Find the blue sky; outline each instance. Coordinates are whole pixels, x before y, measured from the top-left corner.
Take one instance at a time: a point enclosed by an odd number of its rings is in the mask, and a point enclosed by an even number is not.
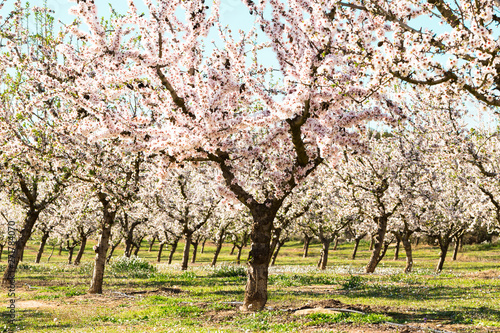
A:
[[[253,25],[253,19],[248,10],[241,0],[221,0],[220,13],[221,22],[223,26],[227,26],[234,31],[241,29],[247,32]],[[46,6],[53,10],[56,21],[61,21],[66,24],[72,21],[76,18],[68,13],[69,9],[77,3],[66,0],[29,0],[30,6]],[[128,8],[127,0],[93,0],[98,4],[99,15],[106,17],[110,15],[109,4],[119,13],[125,13]],[[498,122],[498,118],[493,116],[484,115],[480,116],[476,111],[468,117],[468,123],[472,126],[476,126],[480,123],[486,124],[495,127]],[[442,26],[428,19],[418,19],[412,25],[417,28],[419,24],[423,27],[427,27],[439,33],[445,30],[447,26]],[[263,64],[267,66],[276,66],[277,63],[272,52],[268,50],[260,53],[260,61],[263,61],[263,55],[265,55]],[[13,7],[14,0],[7,0],[4,8],[0,11],[0,15],[4,17]],[[136,0],[135,3],[139,11],[148,11],[141,0]],[[218,36],[215,30],[209,35],[208,40],[212,40],[218,41]],[[210,52],[210,44],[207,42],[207,51]],[[212,1],[206,1],[207,4]],[[264,40],[262,36],[260,41]],[[24,0],[21,2],[26,3]]]

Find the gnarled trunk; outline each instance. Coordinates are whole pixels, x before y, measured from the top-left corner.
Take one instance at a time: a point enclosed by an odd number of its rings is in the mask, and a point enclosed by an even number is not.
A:
[[[381,254],[382,249],[384,245],[384,241],[387,228],[387,217],[384,216],[380,217],[375,217],[375,221],[377,225],[377,229],[376,233],[372,239],[373,243],[373,249],[371,257],[366,267],[366,273],[373,273],[385,253]]]
[[[137,244],[135,246],[134,256],[137,256],[142,244],[143,238],[141,238]]]
[[[333,249],[334,251],[337,250],[339,241],[339,237],[337,236],[335,239],[334,245]]]
[[[218,242],[216,248],[215,252],[214,253],[213,259],[211,263],[212,268],[213,267],[215,266],[222,247],[222,242]]]
[[[101,226],[101,236],[95,250],[96,254],[93,273],[91,285],[88,292],[92,294],[102,294],[102,289],[104,274],[106,260],[106,256],[109,245],[109,241],[111,236],[111,231],[113,224],[115,220],[116,211],[109,211],[108,208],[109,203],[106,202],[104,205],[105,207],[104,211],[103,222]]]
[[[18,265],[21,260],[26,244],[31,235],[34,226],[39,216],[40,212],[34,209],[30,209],[25,220],[19,236],[14,245],[14,251],[9,254],[9,263],[7,266],[3,276],[2,283],[3,286],[9,286],[11,282],[15,281],[15,275]]]
[[[231,247],[230,255],[233,255],[236,248],[236,244],[233,244],[232,249]]]
[[[81,237],[81,244],[78,252],[74,262],[74,265],[79,265],[83,256],[85,249],[87,240],[87,236],[83,235]]]
[[[42,236],[39,248],[35,262],[36,263],[40,263],[41,257],[44,251],[44,248],[49,237],[49,232],[44,232]]]
[[[192,235],[193,234],[189,233],[185,235],[185,244],[183,254],[182,266],[181,269],[183,270],[187,270],[188,266],[189,258],[189,253],[192,239]]]
[[[263,204],[252,206],[251,211],[253,219],[252,228],[250,238],[252,242],[248,260],[248,277],[245,292],[244,303],[241,309],[245,311],[259,311],[263,309],[267,301],[268,292],[267,290],[270,249],[271,233],[273,222],[279,207],[267,207]]]

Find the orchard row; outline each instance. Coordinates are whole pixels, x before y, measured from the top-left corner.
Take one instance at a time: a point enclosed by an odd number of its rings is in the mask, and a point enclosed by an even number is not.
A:
[[[181,238],[187,240],[182,268],[186,268],[190,245],[208,237],[220,245],[226,237],[240,237],[238,244],[249,242],[248,277],[242,310],[262,310],[267,300],[268,267],[273,255],[288,235],[302,233],[319,238],[323,246],[320,268],[327,265],[329,243],[347,229],[355,242],[364,237],[374,238],[373,252],[365,270],[372,273],[383,257],[389,237],[396,237],[403,245],[407,258],[406,272],[412,271],[411,235],[425,235],[437,239],[442,253],[436,271],[442,270],[449,244],[466,232],[486,228],[492,234],[498,231],[500,219],[498,133],[493,127],[470,129],[464,120],[500,106],[500,58],[498,0],[468,2],[440,0],[356,0],[341,2],[334,0],[243,1],[255,24],[254,29],[237,33],[221,24],[219,0],[207,7],[203,0],[144,2],[145,14],[130,0],[126,14],[113,11],[110,17],[100,18],[95,1],[80,1],[69,11],[78,19],[55,32],[53,16],[49,9],[23,7],[19,0],[1,24],[0,177],[3,219],[17,221],[19,228],[12,262],[4,274],[3,285],[14,274],[25,247],[35,229],[46,240],[53,232],[70,247],[98,235],[94,270],[89,293],[101,293],[106,260],[122,236],[128,256],[146,234],[172,246]],[[433,31],[420,26],[427,21],[443,24],[442,31]]]

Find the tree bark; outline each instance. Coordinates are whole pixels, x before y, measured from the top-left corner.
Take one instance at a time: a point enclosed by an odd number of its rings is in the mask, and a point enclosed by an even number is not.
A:
[[[412,250],[410,236],[406,237],[404,237],[402,238],[403,246],[405,251],[406,257],[406,266],[404,271],[405,273],[409,273],[412,271],[413,263]]]
[[[142,237],[136,245],[135,251],[134,252],[134,256],[137,256],[142,244],[143,239]]]
[[[201,251],[200,251],[202,255],[204,252],[206,240],[205,238],[202,243]]]
[[[276,261],[276,259],[282,246],[283,246],[285,242],[283,241],[279,241],[277,245],[272,256],[272,258],[271,265],[274,266]]]
[[[441,251],[439,260],[436,268],[436,272],[438,273],[442,271],[447,253],[450,241],[451,240],[440,240],[439,242]]]
[[[361,238],[355,238],[355,244],[352,254],[351,259],[354,260],[355,260],[357,252]]]
[[[193,248],[193,253],[191,263],[193,263],[193,265],[196,261],[197,253],[198,249],[199,241],[195,241],[197,242],[192,242]]]
[[[306,234],[304,234],[304,239],[303,254],[303,258],[304,258],[308,257],[308,253],[310,242],[312,238]]]
[[[152,252],[152,249],[154,245],[156,238],[156,236],[153,236],[149,243],[149,247],[148,252]]]
[[[176,250],[178,244],[178,240],[175,240],[173,244],[170,245],[172,245],[169,256],[168,261],[169,266],[172,262],[174,254]]]
[[[49,232],[44,232],[44,233],[42,236],[39,248],[35,262],[36,263],[40,263],[41,257],[44,251],[44,248],[49,237]]]
[[[74,248],[77,246],[70,246],[72,247],[68,247],[68,264],[70,265],[72,264],[72,260],[74,251]]]
[[[339,237],[337,236],[335,239],[334,245],[333,249],[334,251],[337,250],[339,241]]]
[[[323,238],[319,240],[322,242],[322,247],[320,260],[318,264],[318,268],[322,269],[320,270],[325,270],[328,262],[328,256],[329,248],[331,243],[331,239],[329,238]]]
[[[455,243],[453,255],[452,260],[455,261],[457,260],[457,256],[461,245],[461,237],[455,237]]]
[[[192,238],[192,234],[188,234],[186,235],[185,236],[185,244],[183,254],[182,266],[181,269],[183,270],[187,270],[188,266],[189,258],[189,254]]]
[[[234,255],[235,247],[236,249],[236,244],[233,243],[233,245],[230,252],[230,255]]]
[[[81,244],[78,252],[74,262],[74,265],[79,265],[83,256],[85,249],[87,240],[87,236],[82,235],[81,238]]]
[[[102,289],[104,274],[106,260],[106,256],[109,245],[109,241],[111,236],[111,230],[115,220],[116,211],[110,211],[108,207],[110,203],[106,201],[103,205],[104,205],[103,214],[104,212],[103,221],[101,228],[101,236],[98,243],[96,250],[95,249],[96,254],[93,275],[90,288],[89,288],[88,292],[92,294],[102,294]]]
[[[0,244],[0,263],[2,259],[3,250],[5,245],[6,244]]]
[[[251,212],[253,219],[252,228],[250,238],[252,242],[248,260],[248,275],[243,306],[240,308],[244,311],[259,311],[263,309],[267,301],[268,291],[267,292],[269,257],[270,249],[271,233],[273,222],[279,207],[266,207],[265,204],[257,204],[251,208]]]
[[[213,267],[215,266],[222,247],[222,242],[218,242],[216,246],[216,249],[214,253],[213,259],[211,263],[212,268]]]
[[[106,263],[110,263],[108,262],[110,261],[115,250],[119,245],[121,241],[120,239],[120,241],[116,243],[111,245],[111,249],[109,254],[106,259]]]
[[[375,242],[374,237],[372,234],[369,250],[372,251],[373,251],[374,246]]]
[[[129,236],[125,239],[125,250],[124,255],[129,258],[131,257],[132,253],[133,245],[132,238],[133,237]]]
[[[387,228],[387,219],[386,215],[381,217],[375,217],[375,221],[377,225],[377,230],[375,236],[371,238],[373,243],[373,248],[371,257],[366,267],[366,273],[373,273],[381,259],[382,259],[381,254],[382,249],[384,245],[384,241]]]
[[[55,249],[55,245],[53,245],[51,252],[47,259],[47,262],[49,262],[53,254]]]
[[[240,265],[241,261],[241,257],[243,246],[238,246],[240,247],[236,247],[238,248],[237,257],[237,264]]]
[[[160,242],[160,244],[157,257],[157,261],[158,263],[161,262],[161,257],[163,249],[165,244],[164,242]]]
[[[58,255],[61,256],[62,255],[62,251],[63,249],[62,242],[59,246],[59,250]]]
[[[21,260],[25,246],[32,233],[32,230],[38,218],[40,213],[38,210],[31,208],[28,212],[27,216],[25,220],[19,236],[14,245],[14,251],[9,254],[9,263],[7,266],[3,276],[2,283],[3,286],[10,286],[11,281],[15,281],[15,274],[17,270],[18,265]]]
[[[398,237],[396,241],[396,244],[394,256],[394,260],[398,260],[399,258],[399,254],[401,239]]]

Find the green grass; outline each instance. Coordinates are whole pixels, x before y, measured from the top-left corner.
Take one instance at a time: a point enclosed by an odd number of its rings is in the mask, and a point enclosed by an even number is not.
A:
[[[145,245],[139,253],[140,260],[121,259],[123,248],[116,249],[113,262],[105,270],[104,295],[87,295],[92,269],[93,252],[91,248],[95,243],[89,242],[81,266],[67,265],[66,250],[59,256],[56,248],[49,264],[46,260],[50,247],[39,265],[33,262],[38,248],[37,242],[30,242],[17,275],[17,304],[32,304],[28,307],[18,307],[18,327],[21,332],[156,332],[291,332],[316,331],[363,331],[363,327],[382,327],[386,321],[416,325],[447,325],[448,330],[459,332],[500,332],[500,246],[485,244],[464,247],[455,261],[448,260],[442,273],[436,274],[432,271],[437,262],[439,249],[429,246],[419,246],[414,251],[414,273],[404,274],[404,252],[399,260],[393,260],[391,248],[374,274],[364,274],[363,269],[370,255],[367,242],[361,242],[356,260],[350,260],[353,244],[339,244],[338,249],[330,252],[329,264],[325,272],[316,268],[320,250],[320,244],[312,244],[309,258],[302,258],[302,244],[293,240],[282,248],[275,267],[270,267],[268,309],[254,314],[238,312],[238,302],[243,301],[246,279],[244,266],[235,265],[236,255],[230,255],[230,246],[223,246],[216,268],[209,267],[215,247],[207,243],[204,254],[198,253],[198,260],[184,272],[180,270],[182,243],[174,257],[174,265],[156,264],[157,243],[149,253]],[[294,316],[287,310],[333,299],[355,307],[370,307],[371,311],[365,315],[347,313]],[[5,291],[0,294],[0,298],[6,305],[9,300]],[[6,324],[6,317],[1,316],[0,329]],[[5,269],[5,254],[0,269]],[[164,261],[168,256],[168,251],[164,251]],[[242,257],[246,257],[248,248]]]

